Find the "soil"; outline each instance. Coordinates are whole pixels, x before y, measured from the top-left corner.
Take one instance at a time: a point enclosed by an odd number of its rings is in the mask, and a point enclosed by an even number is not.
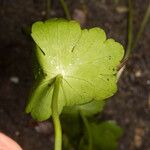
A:
[[[30,116],[26,115],[24,112],[25,105],[33,82],[32,63],[32,43],[29,37],[24,34],[32,23],[38,20],[42,20],[46,18],[45,11],[46,1],[40,0],[0,0],[0,48],[1,52],[0,57],[0,130],[14,139],[22,146],[24,150],[44,150],[53,149],[53,129],[51,123],[46,122],[45,126],[39,127],[39,123],[32,120]],[[149,22],[139,42],[127,64],[127,66],[118,84],[119,89],[116,95],[109,100],[104,111],[100,117],[101,119],[106,120],[110,119],[116,121],[124,130],[124,134],[120,141],[118,150],[150,150],[150,50],[150,22]],[[72,15],[72,16],[80,21],[84,27],[89,27],[98,26],[102,28],[106,31],[108,37],[111,37],[120,42],[126,47],[127,22],[126,1],[121,1],[117,4],[114,3],[115,0],[66,0]],[[134,0],[134,32],[137,33],[144,15],[146,9],[149,4],[149,0]],[[61,6],[57,0],[52,3],[50,14],[50,18],[55,17],[65,17]]]

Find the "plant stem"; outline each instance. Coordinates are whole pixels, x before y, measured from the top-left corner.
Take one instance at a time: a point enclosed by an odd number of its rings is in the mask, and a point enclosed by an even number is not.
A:
[[[48,19],[50,16],[51,3],[51,0],[46,0],[46,18]]]
[[[126,52],[124,58],[125,61],[130,55],[132,50],[132,45],[133,31],[133,11],[132,0],[128,0],[128,10],[129,8],[128,15],[128,30],[127,41],[127,45]],[[117,76],[117,82],[119,80],[123,72],[126,67],[126,65],[125,65],[118,71]]]
[[[60,0],[60,2],[62,6],[66,16],[68,20],[71,20],[71,15],[70,15],[68,7],[64,0]]]
[[[128,39],[127,48],[125,56],[125,60],[128,56],[129,57],[130,54],[132,49],[131,50],[132,44],[133,30],[133,11],[132,0],[128,0],[128,6],[129,10],[128,17]]]
[[[131,54],[132,50],[133,51],[137,44],[139,40],[140,39],[146,25],[150,18],[150,4],[149,4],[145,14],[144,17],[143,22],[142,20],[141,26],[139,30],[135,39],[135,42],[132,41],[132,37],[133,33],[132,34],[133,30],[132,32],[133,24],[133,15],[132,4],[131,0],[128,0],[129,10],[128,25],[128,44],[126,52],[124,59],[128,58]],[[118,81],[121,76],[126,66],[124,65],[119,71],[117,75],[117,76]]]
[[[150,16],[150,4],[149,4],[146,12],[144,16],[144,18],[141,24],[141,26],[139,32],[138,32],[134,43],[133,44],[132,48],[133,50],[136,46],[143,32],[146,25],[149,20]]]
[[[92,150],[92,136],[90,130],[89,124],[87,119],[82,112],[81,110],[80,113],[82,119],[87,131],[88,137],[88,150]]]
[[[58,98],[60,85],[62,80],[62,76],[61,75],[57,75],[55,80],[53,93],[52,100],[52,116],[54,124],[55,132],[55,150],[61,150],[62,148],[62,132],[61,125],[59,117],[58,108]]]

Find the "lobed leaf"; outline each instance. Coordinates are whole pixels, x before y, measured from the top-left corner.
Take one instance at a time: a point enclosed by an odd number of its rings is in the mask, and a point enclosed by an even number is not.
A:
[[[116,75],[117,71],[116,69],[122,59],[124,54],[124,50],[121,44],[117,43],[112,39],[106,39],[105,32],[101,29],[96,27],[88,30],[84,29],[82,30],[77,22],[73,21],[69,21],[62,19],[52,19],[45,22],[40,21],[33,24],[31,36],[37,45],[36,52],[37,59],[41,69],[44,75],[42,81],[36,87],[33,91],[28,105],[25,111],[29,113],[36,119],[41,121],[47,119],[51,116],[51,105],[53,89],[53,83],[50,85],[50,81],[55,78],[58,74],[62,74],[63,78],[60,89],[58,100],[59,98],[58,106],[59,114],[62,111],[64,106],[68,106],[81,105],[92,101],[99,101],[107,98],[111,96],[115,93],[117,89],[116,82],[117,82]]]

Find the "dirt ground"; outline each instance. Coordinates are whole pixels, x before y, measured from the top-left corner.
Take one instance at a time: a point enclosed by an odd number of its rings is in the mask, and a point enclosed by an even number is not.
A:
[[[0,0],[0,52],[0,112],[0,130],[14,139],[22,146],[24,150],[47,150],[53,147],[53,131],[52,124],[48,122],[43,124],[39,124],[33,121],[30,116],[26,115],[24,112],[25,105],[33,82],[32,65],[32,44],[29,38],[23,34],[23,31],[34,22],[38,20],[43,20],[45,18],[45,12],[46,0]],[[124,134],[119,145],[119,150],[150,150],[150,22],[149,22],[142,37],[131,58],[127,63],[127,67],[123,74],[119,83],[119,88],[118,92],[108,103],[104,111],[100,117],[100,119],[107,120],[109,119],[114,120],[124,129]],[[127,20],[126,5],[126,1],[121,0],[118,4],[113,3],[116,0],[66,0],[72,15],[75,19],[79,19],[84,27],[89,27],[98,26],[102,28],[106,31],[108,37],[112,37],[126,46]],[[138,30],[145,11],[149,3],[149,0],[134,0],[134,31],[136,34]],[[50,17],[64,17],[64,14],[58,0],[53,0]]]

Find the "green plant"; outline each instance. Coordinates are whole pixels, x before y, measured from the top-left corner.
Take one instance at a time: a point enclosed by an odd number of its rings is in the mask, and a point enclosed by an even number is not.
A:
[[[112,150],[116,150],[118,146],[118,140],[122,135],[123,132],[121,128],[113,121],[111,121],[99,122],[94,116],[102,111],[105,104],[105,103],[104,99],[103,101],[93,102],[79,106],[65,108],[61,117],[61,120],[64,133],[63,139],[64,147],[65,150]],[[71,129],[72,130],[68,130],[68,124]]]
[[[55,130],[55,150],[62,150],[62,136],[61,125],[59,117],[62,111],[66,111],[71,108],[76,113],[80,114],[87,129],[90,131],[92,125],[88,126],[85,116],[90,116],[90,114],[95,114],[98,110],[98,106],[102,105],[103,100],[111,96],[116,92],[117,88],[117,78],[116,76],[117,72],[117,68],[124,55],[124,50],[122,45],[112,39],[106,39],[105,33],[102,29],[98,28],[86,29],[82,30],[77,22],[73,21],[69,21],[62,19],[52,19],[45,22],[37,22],[33,24],[32,28],[31,35],[36,44],[35,53],[37,58],[36,75],[36,81],[31,95],[30,100],[26,108],[26,112],[31,114],[34,119],[41,121],[48,119],[52,116],[54,124]]]

